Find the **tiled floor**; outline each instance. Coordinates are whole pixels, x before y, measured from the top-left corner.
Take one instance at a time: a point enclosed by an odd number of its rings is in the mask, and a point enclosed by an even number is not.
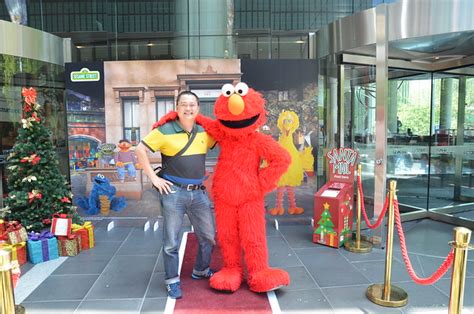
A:
[[[385,308],[374,304],[366,298],[365,293],[370,284],[383,282],[385,262],[385,251],[378,249],[366,254],[356,254],[311,243],[312,231],[310,225],[282,225],[277,232],[270,223],[267,228],[267,235],[271,265],[284,268],[289,272],[292,280],[290,285],[276,292],[282,313],[447,313],[450,287],[450,272],[433,286],[421,286],[414,283],[406,272],[401,256],[398,242],[395,243],[392,277],[392,283],[404,289],[409,295],[408,305],[401,308]],[[163,313],[167,300],[163,282],[164,277],[161,254],[161,231],[142,230],[143,221],[138,220],[130,221],[116,221],[116,227],[108,232],[102,223],[96,225],[96,248],[82,252],[79,256],[68,258],[48,277],[22,301],[28,313]],[[405,233],[412,263],[419,276],[428,276],[440,265],[450,248],[446,243],[451,240],[453,226],[429,220],[423,220],[404,224]],[[470,251],[463,313],[474,313],[474,252]],[[33,275],[37,266],[27,265],[22,270]],[[23,281],[18,289],[29,289]],[[18,294],[25,295],[24,291],[17,290]]]

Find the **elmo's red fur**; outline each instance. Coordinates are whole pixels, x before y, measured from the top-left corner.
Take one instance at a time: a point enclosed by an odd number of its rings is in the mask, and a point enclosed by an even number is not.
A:
[[[223,257],[224,267],[210,278],[211,287],[218,290],[235,291],[240,287],[243,277],[242,252],[243,254],[248,273],[247,282],[253,292],[267,292],[289,284],[290,280],[288,273],[283,270],[269,267],[265,225],[264,195],[275,188],[279,179],[289,166],[291,159],[288,153],[272,138],[257,131],[266,121],[265,102],[261,94],[249,88],[247,93],[238,90],[229,95],[221,95],[216,101],[214,111],[217,121],[199,115],[197,121],[220,144],[220,153],[214,175],[212,189],[216,215],[217,237]],[[172,113],[159,121],[158,125],[177,116]],[[266,167],[261,167],[263,159],[266,161]]]

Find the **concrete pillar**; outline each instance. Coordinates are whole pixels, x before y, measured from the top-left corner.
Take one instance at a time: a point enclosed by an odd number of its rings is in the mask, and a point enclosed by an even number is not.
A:
[[[440,123],[439,130],[446,130],[451,129],[452,113],[452,105],[453,83],[453,79],[449,78],[442,78],[441,81],[440,105]]]
[[[390,80],[389,83],[389,92],[388,90],[389,96],[388,108],[387,125],[388,129],[392,134],[396,134],[397,132],[397,94],[398,90],[397,89],[399,82],[400,81],[394,80]]]

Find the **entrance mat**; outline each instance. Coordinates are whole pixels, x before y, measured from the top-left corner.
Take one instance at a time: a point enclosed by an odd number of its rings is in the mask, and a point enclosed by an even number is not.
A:
[[[270,314],[272,310],[266,293],[260,294],[249,291],[247,284],[243,282],[239,290],[233,293],[227,293],[216,291],[209,286],[209,282],[205,279],[199,280],[193,280],[191,277],[198,246],[198,242],[195,233],[187,233],[188,237],[180,276],[183,295],[182,299],[177,300],[174,311],[175,314],[196,314],[213,313],[226,314],[241,313]],[[213,252],[211,268],[218,271],[223,265],[221,254],[217,245]]]

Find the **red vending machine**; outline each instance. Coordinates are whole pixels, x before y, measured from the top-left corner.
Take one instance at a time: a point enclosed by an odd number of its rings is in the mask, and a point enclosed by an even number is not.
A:
[[[329,165],[329,180],[320,190],[315,193],[314,208],[314,223],[313,242],[318,243],[337,248],[343,245],[346,239],[350,238],[352,230],[353,212],[354,178],[355,167],[358,159],[358,154],[355,150],[348,148],[334,148],[326,154]]]

